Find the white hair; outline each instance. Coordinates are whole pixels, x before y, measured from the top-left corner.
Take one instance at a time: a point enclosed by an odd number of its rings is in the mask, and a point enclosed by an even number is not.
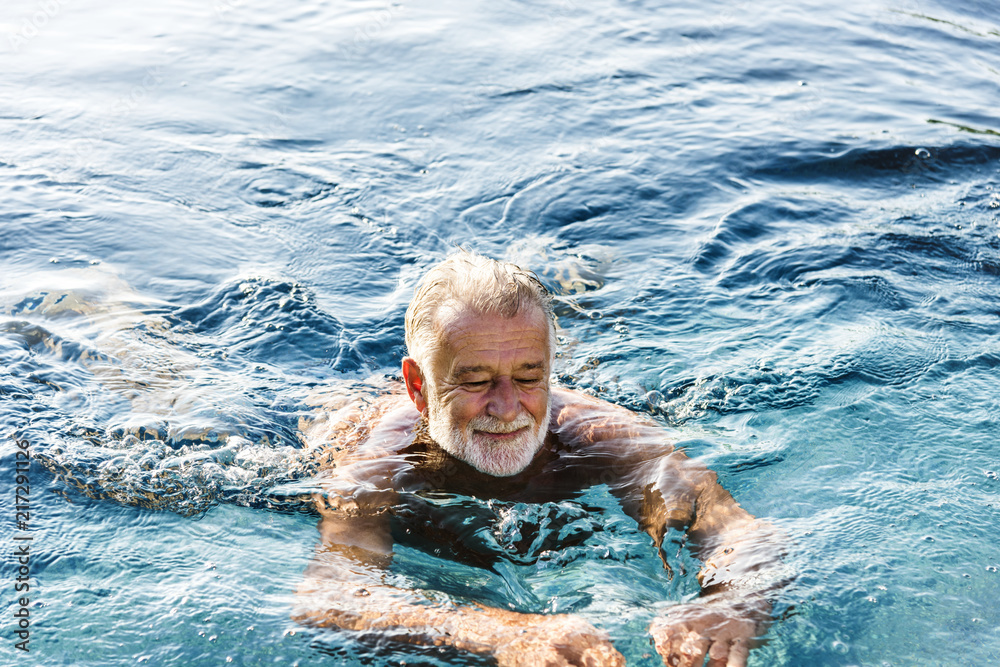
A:
[[[430,269],[420,282],[405,315],[405,340],[409,356],[413,358],[424,374],[428,372],[431,357],[441,346],[443,332],[436,314],[441,307],[465,308],[482,315],[497,315],[512,319],[529,308],[538,307],[548,323],[548,346],[550,367],[555,348],[555,327],[551,295],[533,272],[525,270],[512,263],[498,261],[460,248],[458,252]]]

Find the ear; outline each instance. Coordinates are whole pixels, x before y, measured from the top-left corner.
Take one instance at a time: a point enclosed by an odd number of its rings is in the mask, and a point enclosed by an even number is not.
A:
[[[405,357],[402,362],[402,371],[404,379],[409,396],[420,413],[424,413],[427,408],[427,401],[423,391],[423,380],[421,371],[415,360],[410,357]]]

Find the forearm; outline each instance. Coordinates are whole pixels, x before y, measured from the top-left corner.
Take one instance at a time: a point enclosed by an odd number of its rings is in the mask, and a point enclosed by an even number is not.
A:
[[[403,643],[422,645],[445,645],[475,653],[492,653],[514,640],[522,628],[545,621],[546,617],[519,613],[467,603],[456,604],[443,596],[415,590],[405,590],[381,583],[367,582],[356,579],[349,581],[307,580],[299,588],[297,609],[293,619],[310,626],[377,633],[380,637]]]
[[[783,559],[789,549],[786,535],[766,521],[756,520],[749,524],[718,536],[712,549],[701,549],[703,566],[697,577],[705,595],[725,593],[731,598],[740,595],[747,597],[772,596],[790,580],[790,574]]]
[[[394,642],[428,646],[450,646],[458,650],[493,656],[500,667],[563,667],[579,664],[591,664],[609,667],[624,667],[624,659],[611,644],[607,635],[576,616],[524,614],[473,603],[456,604],[439,596],[397,588],[381,583],[366,582],[353,577],[348,581],[321,580],[308,577],[300,587],[294,620],[311,626],[356,631]]]
[[[397,642],[429,646],[451,646],[459,650],[493,655],[502,667],[568,666],[578,656],[585,656],[597,665],[623,665],[623,660],[604,634],[576,616],[525,614],[468,602],[457,603],[444,594],[394,586],[387,571],[391,558],[391,547],[380,533],[377,522],[360,519],[359,523],[370,529],[346,533],[343,522],[327,521],[321,524],[321,532],[327,540],[320,545],[299,586],[293,619],[306,625],[360,632]]]
[[[780,588],[787,584],[790,576],[783,560],[788,551],[788,537],[770,522],[754,517],[737,504],[730,494],[716,482],[714,473],[709,473],[698,490],[695,519],[689,529],[689,536],[703,565],[698,577],[705,596],[724,594],[729,599],[745,598],[748,602],[775,596]]]
[[[773,602],[789,579],[781,558],[785,542],[782,534],[764,521],[754,520],[748,523],[737,523],[708,540],[694,544],[696,553],[703,559],[703,565],[697,576],[703,592],[697,601],[665,607],[649,627],[657,650],[666,665],[681,667],[700,667],[707,655],[710,659],[709,664],[745,666],[751,649],[765,635],[773,617]]]

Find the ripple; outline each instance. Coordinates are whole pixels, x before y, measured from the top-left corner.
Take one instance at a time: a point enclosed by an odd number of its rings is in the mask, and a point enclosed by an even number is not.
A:
[[[709,236],[699,246],[693,260],[693,266],[702,272],[724,266],[724,261],[735,255],[739,255],[744,248],[752,248],[757,244],[779,237],[790,227],[795,229],[797,235],[802,233],[802,225],[824,225],[842,219],[846,212],[842,205],[835,202],[821,202],[792,198],[781,200],[751,201],[722,215]],[[785,250],[799,244],[785,243]],[[784,266],[794,265],[790,260],[785,260]]]
[[[803,349],[799,356],[783,362],[784,369],[761,361],[731,369],[724,373],[677,377],[662,382],[658,389],[641,396],[628,392],[613,399],[631,408],[662,416],[673,426],[708,416],[774,410],[789,410],[813,403],[825,388],[850,380],[859,380],[874,386],[907,386],[918,382],[940,364],[950,364],[948,345],[940,335],[881,326],[853,327],[828,337],[829,342],[816,349]]]
[[[857,181],[918,176],[939,181],[947,177],[952,178],[958,173],[966,173],[995,164],[1000,158],[1000,145],[956,143],[951,145],[931,147],[907,146],[893,146],[881,148],[847,148],[842,145],[832,144],[819,150],[796,151],[797,156],[766,159],[758,162],[754,174],[796,182],[808,182],[838,180]],[[820,151],[834,155],[816,156]]]
[[[122,301],[142,302],[132,291],[44,291],[20,299],[11,312],[43,320],[45,324],[19,319],[0,322],[0,350],[8,378],[0,392],[13,400],[4,402],[4,415],[33,445],[35,458],[62,482],[86,496],[196,516],[221,501],[263,507],[296,508],[302,504],[292,493],[268,498],[270,488],[296,480],[311,469],[300,457],[295,426],[301,408],[294,399],[274,397],[267,375],[247,361],[206,367],[204,359],[223,359],[230,350],[251,357],[260,346],[281,344],[266,336],[285,328],[297,336],[342,335],[342,327],[313,305],[312,296],[293,283],[250,279],[224,286],[214,299],[163,316],[164,307],[137,309]]]
[[[266,439],[255,443],[238,436],[228,436],[217,446],[207,445],[172,447],[169,442],[155,438],[141,440],[130,433],[99,445],[83,441],[68,441],[37,452],[36,458],[63,483],[89,497],[152,509],[170,511],[185,516],[198,516],[222,501],[253,507],[284,508],[304,508],[308,502],[307,498],[287,496],[278,498],[265,495],[270,488],[314,473],[311,462],[296,449],[271,444]]]
[[[240,197],[248,203],[259,208],[286,208],[301,203],[321,200],[329,196],[337,190],[337,184],[326,181],[320,177],[287,167],[270,166],[262,164],[244,163],[236,174],[241,180]]]
[[[0,324],[0,333],[6,333],[16,337],[21,340],[27,349],[33,352],[49,355],[54,359],[64,362],[85,364],[94,363],[110,363],[110,358],[105,354],[89,344],[67,339],[40,325],[24,321],[7,321]]]
[[[929,369],[946,358],[948,354],[948,345],[941,336],[885,327],[872,327],[861,331],[850,351],[842,353],[848,360],[844,367],[874,385],[901,386],[917,382]]]
[[[702,417],[708,413],[724,414],[749,411],[756,412],[767,410],[786,410],[809,404],[818,396],[822,379],[818,374],[801,371],[772,371],[766,372],[753,368],[745,368],[729,374],[674,380],[661,387],[663,399],[651,405],[651,411],[667,418],[669,423],[678,424]]]
[[[167,319],[188,332],[216,339],[226,355],[234,354],[271,363],[277,360],[315,362],[322,359],[337,371],[356,370],[363,366],[363,360],[345,335],[344,328],[338,319],[319,308],[312,293],[299,283],[260,277],[251,277],[223,283],[210,295],[199,303],[177,309]]]

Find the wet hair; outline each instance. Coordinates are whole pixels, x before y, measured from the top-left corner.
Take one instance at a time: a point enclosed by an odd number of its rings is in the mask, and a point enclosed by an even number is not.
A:
[[[442,332],[436,313],[443,307],[459,309],[467,308],[480,315],[498,315],[505,318],[512,318],[532,307],[539,308],[549,325],[548,337],[550,361],[555,349],[555,329],[551,295],[534,273],[509,262],[501,262],[476,253],[462,249],[430,269],[419,283],[405,316],[405,340],[408,353],[417,363],[424,373],[428,372],[430,356],[440,348]]]

